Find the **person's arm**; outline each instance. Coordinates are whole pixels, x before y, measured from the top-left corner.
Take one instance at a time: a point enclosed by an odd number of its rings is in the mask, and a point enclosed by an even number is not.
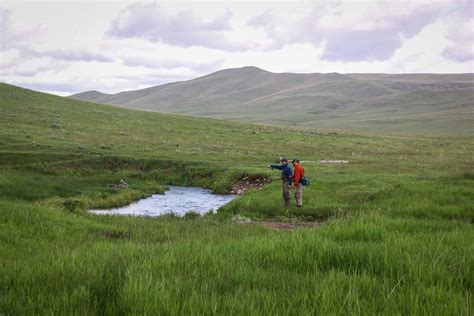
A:
[[[284,166],[282,165],[270,165],[270,167],[274,169],[283,170]]]

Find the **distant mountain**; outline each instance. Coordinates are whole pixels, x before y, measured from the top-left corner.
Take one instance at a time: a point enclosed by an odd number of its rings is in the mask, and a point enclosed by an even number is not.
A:
[[[474,74],[361,74],[315,73],[311,74],[273,73],[254,67],[245,67],[223,70],[191,80],[166,84],[138,90],[122,92],[115,94],[104,94],[97,91],[89,91],[70,96],[77,99],[115,105],[130,108],[236,120],[272,124],[382,131],[457,133],[474,133]]]
[[[90,90],[92,91],[88,91],[72,95],[70,97],[75,99],[91,101],[98,101],[102,98],[109,96],[111,95],[107,94],[94,90]]]

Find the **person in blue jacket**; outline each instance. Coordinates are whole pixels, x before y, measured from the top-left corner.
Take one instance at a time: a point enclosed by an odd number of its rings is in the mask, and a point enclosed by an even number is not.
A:
[[[293,173],[291,168],[288,164],[288,159],[284,157],[280,158],[280,165],[269,165],[268,167],[272,169],[276,169],[281,170],[282,188],[283,193],[283,197],[286,207],[289,209],[291,205],[290,190],[292,182],[292,177]]]

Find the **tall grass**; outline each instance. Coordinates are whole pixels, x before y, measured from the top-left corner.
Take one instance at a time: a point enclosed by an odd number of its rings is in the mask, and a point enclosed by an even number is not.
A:
[[[343,220],[333,221],[324,227],[285,233],[252,226],[241,226],[209,219],[181,222],[182,220],[83,216],[75,217],[58,210],[21,204],[2,203],[0,208],[3,226],[1,235],[3,259],[1,284],[3,311],[15,313],[57,313],[72,312],[106,314],[129,313],[137,314],[158,313],[281,313],[392,314],[396,311],[401,313],[436,314],[468,314],[472,311],[473,237],[472,228],[460,222],[392,218],[373,212]],[[114,235],[103,232],[123,232]],[[21,233],[21,238],[11,236]]]

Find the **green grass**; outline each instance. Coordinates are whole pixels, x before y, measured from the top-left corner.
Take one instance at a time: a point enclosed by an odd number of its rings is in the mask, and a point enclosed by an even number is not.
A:
[[[332,133],[311,129],[292,129],[126,110],[47,95],[2,84],[0,94],[0,314],[283,314],[376,314],[471,315],[473,311],[474,269],[474,189],[473,140],[468,137],[435,137]],[[93,215],[84,211],[88,208],[122,205],[162,190],[167,184],[200,185],[224,193],[241,174],[267,174],[275,180],[266,188],[250,192],[226,205],[218,213],[205,216],[143,218]],[[350,159],[347,165],[303,164],[313,183],[305,190],[303,210],[292,208],[288,214],[282,204],[278,173],[264,168],[281,155],[314,161],[321,159]],[[255,219],[329,221],[325,225],[289,233],[252,225],[238,225],[231,218],[237,214]],[[75,210],[68,210],[62,204],[67,200],[79,201]],[[121,178],[131,185],[127,190],[114,188]]]

